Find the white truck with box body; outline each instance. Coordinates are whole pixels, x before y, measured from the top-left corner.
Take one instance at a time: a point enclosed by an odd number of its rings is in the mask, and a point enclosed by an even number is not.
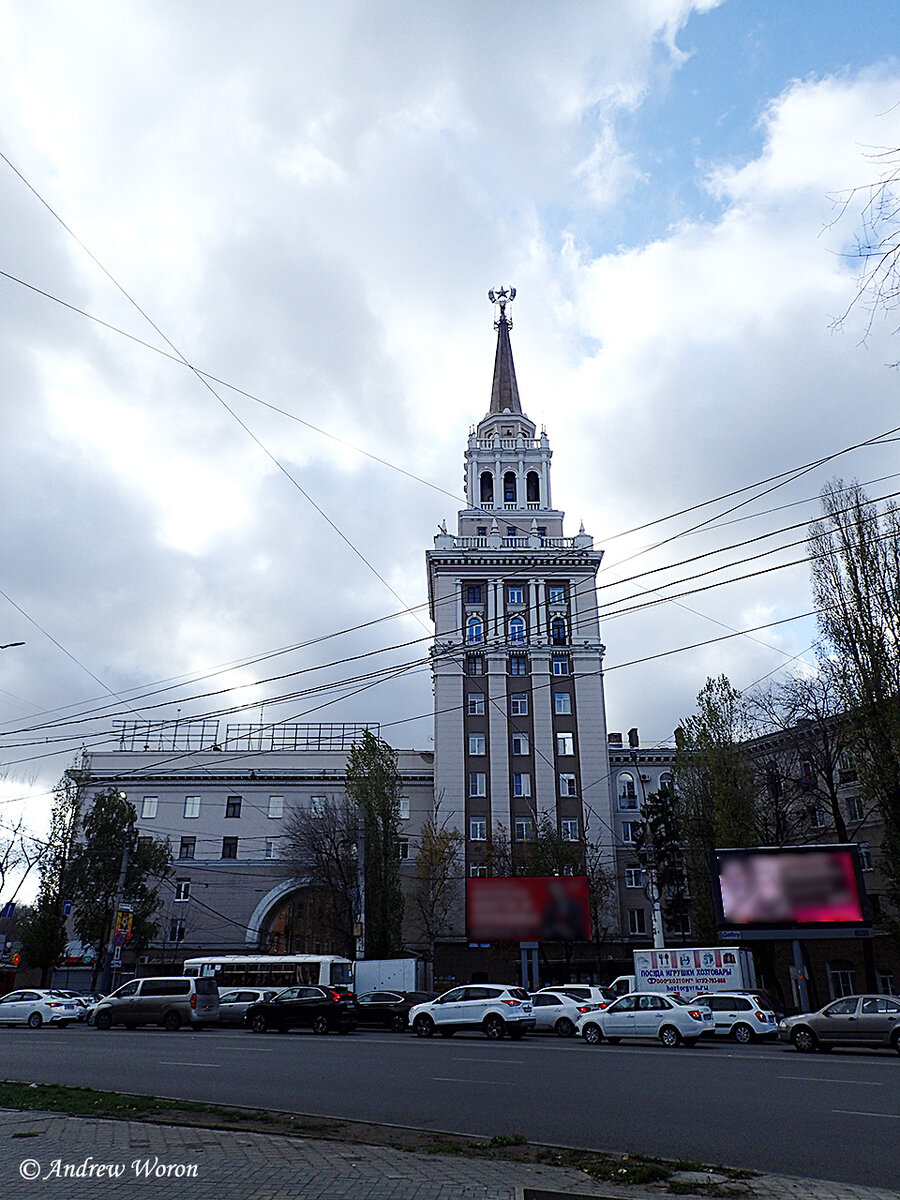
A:
[[[357,994],[372,991],[400,991],[405,992],[425,990],[421,983],[425,965],[414,958],[398,958],[400,959],[357,960],[354,965],[354,986]]]
[[[752,955],[748,950],[735,946],[700,948],[679,947],[668,949],[638,950],[633,952],[634,974],[618,976],[609,986],[620,995],[633,991],[672,992],[689,999],[701,992],[750,990],[756,988],[756,979]]]

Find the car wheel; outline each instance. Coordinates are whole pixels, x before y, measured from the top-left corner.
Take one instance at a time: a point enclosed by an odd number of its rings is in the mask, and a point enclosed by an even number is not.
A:
[[[171,1012],[166,1015],[163,1022],[163,1026],[166,1031],[173,1032],[177,1031],[181,1024],[180,1016],[175,1012]]]
[[[663,1045],[669,1048],[674,1048],[681,1044],[682,1040],[682,1035],[675,1026],[665,1025],[659,1031],[659,1039]]]
[[[568,1038],[573,1036],[575,1032],[575,1024],[569,1018],[563,1017],[556,1022],[554,1029],[558,1037],[564,1038]]]
[[[599,1045],[603,1040],[603,1034],[599,1026],[593,1023],[589,1023],[583,1026],[582,1033],[582,1037],[584,1041],[591,1045]]]
[[[413,1028],[416,1035],[421,1038],[428,1038],[432,1037],[435,1031],[435,1024],[432,1018],[426,1014],[420,1014],[415,1020]]]
[[[109,1030],[112,1026],[112,1015],[107,1011],[102,1011],[94,1016],[94,1027],[100,1030]]]
[[[733,1039],[742,1044],[749,1044],[755,1040],[755,1034],[752,1028],[745,1023],[738,1023],[731,1031]]]
[[[800,1026],[792,1030],[790,1039],[795,1049],[801,1052],[810,1052],[816,1049],[817,1043],[817,1039],[812,1030],[807,1027]]]
[[[27,1022],[28,1028],[36,1029],[40,1028],[43,1023],[43,1019],[40,1013],[34,1012],[29,1015]]]
[[[454,1037],[455,1030],[451,1029],[442,1029],[439,1031],[441,1037],[447,1039]]]
[[[314,1019],[312,1027],[314,1033],[321,1035],[327,1034],[329,1031],[329,1025],[327,1017],[320,1015]]]
[[[390,1029],[395,1032],[404,1032],[408,1026],[408,1018],[402,1014],[396,1014],[391,1017],[390,1025]]]
[[[486,1037],[492,1040],[498,1040],[503,1038],[506,1031],[504,1020],[495,1014],[489,1014],[485,1019],[483,1023],[483,1030]]]
[[[251,1031],[257,1034],[263,1034],[268,1032],[268,1022],[266,1016],[261,1013],[256,1013],[252,1018],[250,1024]]]

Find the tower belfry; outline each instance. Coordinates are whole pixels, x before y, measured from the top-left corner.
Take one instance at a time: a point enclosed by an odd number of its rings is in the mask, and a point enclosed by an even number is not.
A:
[[[514,854],[548,818],[565,840],[612,841],[600,631],[594,582],[602,556],[587,533],[564,536],[564,513],[552,507],[549,437],[522,411],[510,337],[512,323],[506,313],[516,289],[499,288],[487,294],[500,311],[489,409],[469,434],[465,455],[466,507],[458,513],[456,533],[441,529],[427,555],[430,609],[435,625],[433,668],[435,692],[435,795],[441,798],[441,814],[465,836],[467,876],[489,872],[491,838],[500,833],[512,842]]]

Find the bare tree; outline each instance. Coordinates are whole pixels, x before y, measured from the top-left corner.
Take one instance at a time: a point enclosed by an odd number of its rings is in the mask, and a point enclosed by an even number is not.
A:
[[[465,841],[460,830],[450,827],[439,819],[440,801],[437,801],[431,818],[423,825],[415,865],[415,878],[410,895],[433,963],[436,943],[443,936],[458,925],[464,870],[463,856]]]
[[[26,877],[39,862],[44,849],[43,844],[27,833],[23,815],[13,823],[0,825],[0,896],[4,904],[13,901]],[[12,880],[18,876],[18,882],[14,890],[7,891],[12,888]]]
[[[292,875],[318,890],[323,931],[346,958],[356,958],[355,927],[360,915],[359,845],[360,825],[358,807],[346,796],[338,800],[319,801],[315,808],[297,808],[287,821],[282,856]]]

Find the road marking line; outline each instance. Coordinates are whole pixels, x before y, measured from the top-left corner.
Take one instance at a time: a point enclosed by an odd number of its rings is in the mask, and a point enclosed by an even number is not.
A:
[[[503,1060],[488,1058],[458,1058],[451,1061],[482,1063],[482,1062],[499,1064],[504,1065],[524,1065],[521,1061],[517,1061],[512,1059],[503,1059]]]
[[[519,1086],[513,1081],[484,1080],[466,1079],[447,1077],[432,1077],[433,1081],[438,1082],[456,1082],[468,1084],[502,1086]]]
[[[831,1110],[833,1113],[841,1115],[856,1115],[900,1120],[900,1114],[871,1112],[858,1110]]]
[[[781,1075],[776,1078],[784,1080],[792,1080],[846,1084],[860,1086],[885,1086],[883,1082],[865,1081],[858,1081],[820,1077],[787,1076]]]
[[[188,1067],[197,1067],[221,1069],[222,1064],[187,1062],[179,1060],[160,1060],[158,1065],[172,1065]]]

